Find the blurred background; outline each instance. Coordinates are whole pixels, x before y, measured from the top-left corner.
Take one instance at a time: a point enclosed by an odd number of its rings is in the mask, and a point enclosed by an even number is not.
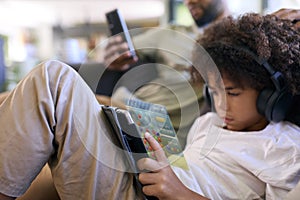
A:
[[[148,27],[153,27],[171,23],[189,26],[194,23],[182,0],[71,0],[0,0],[0,64],[0,81],[5,81],[0,91],[8,90],[14,87],[17,82],[36,64],[44,60],[51,59],[58,59],[70,63],[79,63],[88,60],[90,62],[101,62],[103,53],[99,52],[89,55],[90,50],[110,35],[105,19],[105,13],[115,8],[119,8],[125,19],[129,28]],[[242,13],[249,12],[269,13],[282,8],[300,8],[300,0],[227,0],[230,12],[234,15],[238,15]]]

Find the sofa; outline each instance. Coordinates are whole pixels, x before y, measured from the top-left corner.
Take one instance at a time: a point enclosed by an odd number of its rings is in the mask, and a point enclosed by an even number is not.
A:
[[[17,200],[60,200],[60,199],[56,190],[54,186],[50,169],[47,163],[43,168],[40,173],[32,183],[30,187],[25,194],[20,197],[17,198]]]

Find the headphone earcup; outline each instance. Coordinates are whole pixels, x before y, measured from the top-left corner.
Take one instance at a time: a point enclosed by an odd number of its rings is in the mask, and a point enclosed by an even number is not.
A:
[[[273,94],[274,98],[269,99],[272,100],[272,110],[268,111],[271,112],[271,120],[275,122],[279,122],[284,120],[286,117],[290,109],[292,104],[293,96],[287,90],[283,90],[281,91],[277,91]]]
[[[268,116],[266,115],[266,111],[268,106],[268,102],[274,90],[269,88],[266,88],[264,89],[259,93],[256,104],[257,104],[257,109],[260,114],[263,115],[270,121]]]
[[[292,95],[286,90],[277,91],[269,88],[266,88],[261,91],[258,97],[257,102],[257,106],[258,112],[266,117],[268,121],[272,121],[277,122],[284,120],[289,110],[292,103]]]

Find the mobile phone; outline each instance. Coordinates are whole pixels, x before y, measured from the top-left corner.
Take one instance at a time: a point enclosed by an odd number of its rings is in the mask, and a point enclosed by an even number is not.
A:
[[[135,58],[136,54],[133,43],[131,39],[127,25],[119,9],[115,9],[111,11],[106,13],[106,17],[108,25],[110,31],[112,36],[115,35],[122,33],[123,40],[127,42],[131,56]]]

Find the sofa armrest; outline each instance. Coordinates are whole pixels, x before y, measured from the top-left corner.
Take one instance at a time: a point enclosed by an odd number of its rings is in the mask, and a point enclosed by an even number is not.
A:
[[[40,173],[32,183],[31,185],[25,194],[18,198],[16,199],[19,200],[60,200],[60,199],[54,186],[50,169],[47,163],[43,168]]]

